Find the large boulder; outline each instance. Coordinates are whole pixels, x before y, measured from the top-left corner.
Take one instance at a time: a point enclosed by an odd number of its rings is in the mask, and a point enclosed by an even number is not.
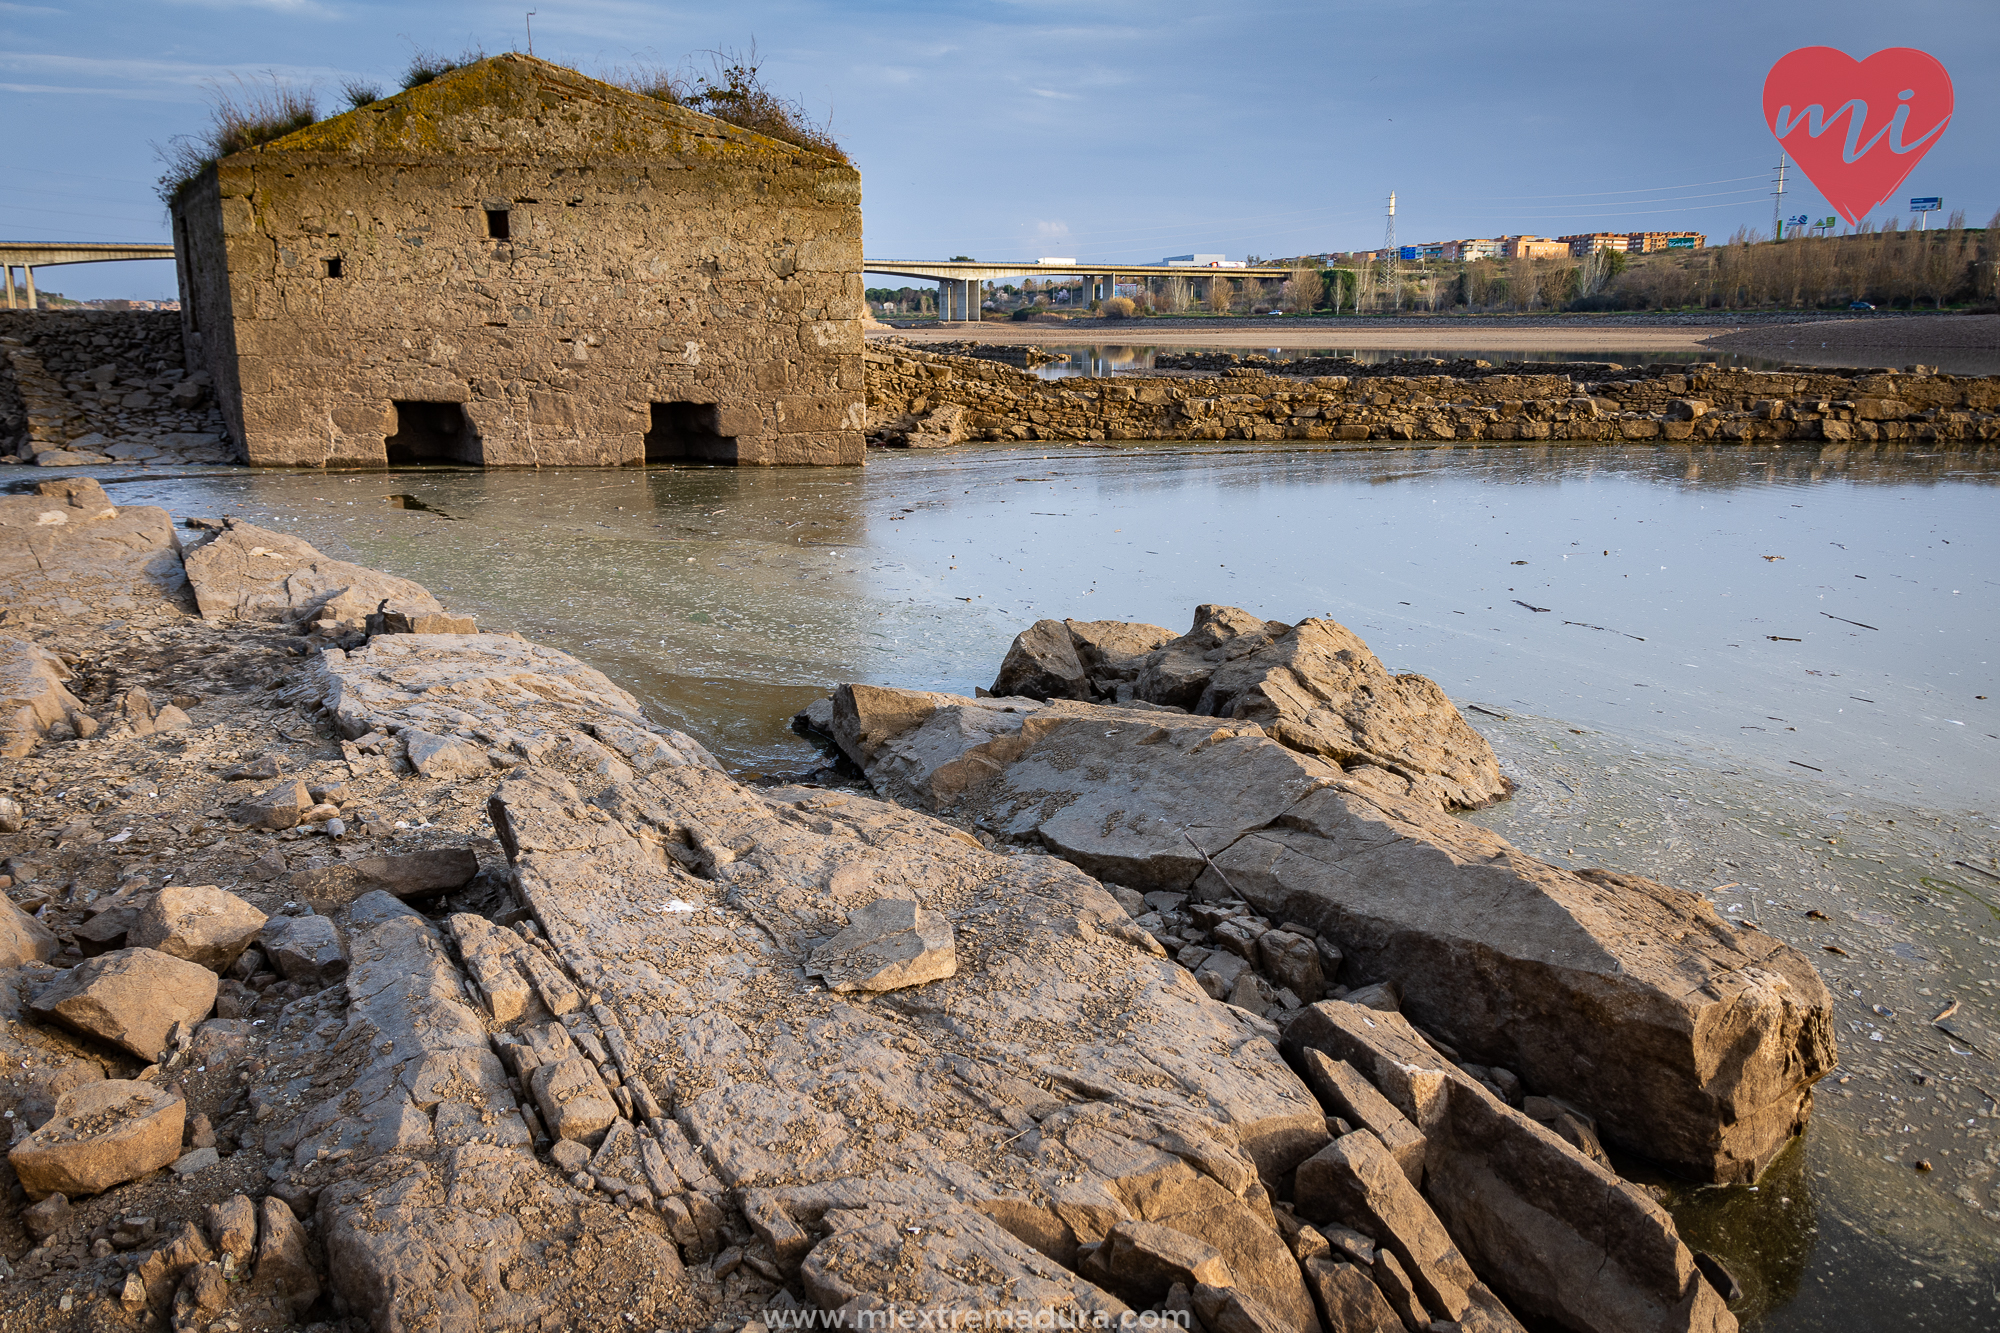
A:
[[[8,1159],[28,1196],[39,1199],[58,1193],[72,1198],[93,1195],[171,1164],[181,1152],[186,1104],[181,1097],[149,1083],[124,1080],[102,1080],[83,1083],[58,1099],[53,1117],[11,1149]]]
[[[1446,816],[1432,803],[1354,780],[1328,760],[1278,744],[1251,719],[1225,721],[1152,709],[966,698],[844,686],[834,693],[836,736],[881,790],[1017,841],[1036,843],[1102,878],[1136,888],[1244,898],[1269,920],[1301,923],[1339,946],[1351,984],[1394,979],[1408,1015],[1471,1058],[1515,1070],[1532,1091],[1560,1097],[1596,1117],[1605,1138],[1707,1180],[1750,1180],[1805,1123],[1813,1085],[1834,1063],[1829,996],[1807,959],[1766,934],[1731,928],[1704,899],[1653,882],[1599,871],[1572,873],[1521,854],[1496,835]]]
[[[125,948],[93,958],[57,975],[35,993],[27,1006],[35,1016],[60,1022],[74,1030],[121,1047],[144,1060],[156,1061],[165,1049],[177,1024],[186,1024],[189,1030],[213,1009],[219,987],[218,976],[204,967],[148,948]]]
[[[445,614],[445,609],[427,589],[412,581],[325,556],[300,538],[229,518],[216,538],[186,553],[186,574],[203,618],[212,621],[268,621],[295,623],[328,615],[343,622],[358,622],[385,600],[389,609],[407,616]]]
[[[67,690],[65,683],[73,674],[57,656],[23,639],[0,635],[0,755],[16,758],[29,754],[54,726],[81,711],[82,703]]]
[[[162,888],[143,908],[126,936],[129,944],[193,962],[218,973],[228,969],[265,927],[267,915],[242,899],[215,886],[170,885]]]
[[[329,985],[343,978],[348,971],[349,960],[334,923],[326,916],[315,913],[301,916],[280,916],[269,919],[258,937],[258,942],[274,968],[287,980],[311,986]]]
[[[1172,631],[1160,626],[1114,621],[1084,621],[1044,619],[1015,637],[990,693],[998,697],[1019,696],[1041,700],[1067,698],[1088,701],[1124,701],[1131,696],[1130,686],[1138,677],[1148,654],[1176,638]]]
[[[17,968],[29,962],[45,962],[55,957],[60,947],[59,938],[40,921],[23,911],[11,901],[0,900],[0,968]]]
[[[1480,808],[1505,795],[1509,789],[1489,744],[1466,721],[1435,683],[1417,674],[1392,675],[1359,637],[1332,620],[1311,617],[1295,625],[1263,620],[1237,608],[1205,604],[1197,607],[1191,631],[1154,649],[1142,659],[1130,697],[1203,715],[1255,721],[1274,739],[1298,752],[1317,756],[1400,795],[1412,795],[1448,808]],[[1129,626],[1144,633],[1156,627]]]

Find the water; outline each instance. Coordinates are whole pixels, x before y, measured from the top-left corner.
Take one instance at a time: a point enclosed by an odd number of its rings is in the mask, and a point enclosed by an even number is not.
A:
[[[1422,351],[1402,350],[1231,346],[1220,347],[1161,344],[1080,343],[1076,344],[1033,344],[1038,350],[1067,356],[1068,360],[1035,368],[1034,373],[1043,378],[1094,377],[1153,369],[1159,353],[1230,353],[1242,356],[1260,355],[1279,360],[1348,357],[1367,365],[1421,358],[1452,360],[1479,359],[1493,363],[1607,361],[1625,365],[1714,363],[1732,369],[1775,370],[1792,363],[1787,360],[1710,350],[1678,351],[1488,351],[1457,348]]]
[[[1692,890],[1808,952],[1834,992],[1843,1068],[1822,1086],[1812,1127],[1755,1189],[1663,1185],[1689,1240],[1724,1257],[1746,1285],[1745,1321],[1758,1330],[1967,1329],[2000,1326],[2000,1148],[1992,1137],[2000,1083],[1999,715],[2000,527],[1994,521],[2000,458],[1966,451],[1838,461],[1804,448],[1424,448],[1352,453],[1287,446],[1159,446],[1049,450],[989,447],[874,455],[867,470],[404,471],[372,474],[152,473],[113,486],[118,500],[282,526],[330,552],[425,581],[453,607],[584,656],[741,771],[802,772],[817,760],[785,720],[832,681],[863,680],[961,692],[989,682],[1013,634],[1041,615],[1144,620],[1181,627],[1198,601],[1228,602],[1277,619],[1328,614],[1363,634],[1388,665],[1437,678],[1492,740],[1520,792],[1474,818],[1548,860],[1644,873]]]

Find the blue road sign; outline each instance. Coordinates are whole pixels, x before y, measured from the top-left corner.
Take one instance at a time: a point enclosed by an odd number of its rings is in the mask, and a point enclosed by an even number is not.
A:
[[[1912,212],[1941,211],[1941,197],[1930,197],[1916,198],[1912,197],[1908,203]]]

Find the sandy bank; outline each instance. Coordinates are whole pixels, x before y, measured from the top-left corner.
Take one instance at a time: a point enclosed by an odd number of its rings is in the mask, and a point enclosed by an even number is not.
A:
[[[984,342],[1035,345],[1114,341],[1161,346],[1209,348],[1257,346],[1354,351],[1559,351],[1593,354],[1607,352],[1701,352],[1715,326],[1521,325],[1479,322],[1395,323],[1302,321],[1279,320],[1217,326],[1164,323],[1091,321],[1060,325],[986,323],[976,326],[976,336]],[[896,329],[893,336],[914,343],[959,341],[974,334],[974,326]]]

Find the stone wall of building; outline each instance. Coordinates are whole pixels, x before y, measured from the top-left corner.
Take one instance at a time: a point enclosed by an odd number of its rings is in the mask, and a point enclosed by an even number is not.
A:
[[[1409,361],[1337,375],[1283,376],[1259,366],[1235,365],[1212,377],[1198,372],[1047,380],[996,362],[883,343],[868,348],[871,439],[879,444],[933,447],[969,439],[1065,442],[1139,440],[1297,440],[1358,445],[1414,441],[1725,442],[2000,443],[2000,379],[1870,370],[1761,372],[1658,365],[1628,368],[1606,363],[1488,366],[1460,375],[1406,373],[1430,367]]]
[[[24,462],[47,456],[50,463],[132,462],[147,463],[219,463],[230,459],[208,374],[185,370],[179,315],[169,311],[0,311],[0,457]]]
[[[853,464],[862,461],[860,178],[853,167],[525,56],[506,54],[224,160],[184,189],[174,210],[190,351],[214,375],[230,430],[253,464],[351,467],[429,460],[501,465],[624,465],[684,457],[750,464]]]

